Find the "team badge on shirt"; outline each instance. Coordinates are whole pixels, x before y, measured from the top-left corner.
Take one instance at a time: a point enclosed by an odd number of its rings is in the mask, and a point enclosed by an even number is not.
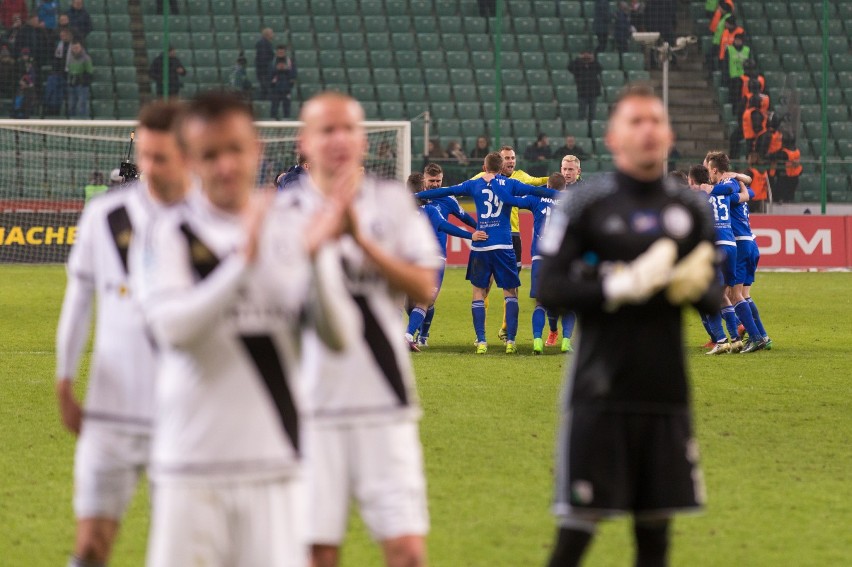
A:
[[[634,231],[640,234],[654,232],[658,231],[659,225],[659,220],[656,212],[648,211],[636,211],[631,218],[631,224]]]
[[[661,216],[664,231],[674,238],[679,239],[686,237],[691,231],[693,227],[693,221],[691,216],[683,205],[674,204],[663,209]]]

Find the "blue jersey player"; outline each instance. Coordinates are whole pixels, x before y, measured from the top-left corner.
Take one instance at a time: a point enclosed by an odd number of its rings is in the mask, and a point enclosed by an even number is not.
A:
[[[721,337],[716,337],[717,344],[708,354],[716,354],[727,352],[738,352],[744,348],[738,332],[740,320],[750,336],[763,338],[756,325],[750,308],[742,295],[742,284],[741,275],[737,271],[737,247],[731,221],[732,215],[731,209],[739,204],[741,200],[748,201],[748,195],[742,181],[729,173],[730,165],[728,156],[721,152],[711,152],[705,159],[710,181],[715,184],[709,191],[709,200],[714,213],[716,232],[716,246],[723,254],[721,267],[725,288],[724,305],[721,315],[725,320],[731,339],[730,344]],[[762,341],[756,341],[746,352],[754,352],[765,345],[757,346]],[[747,176],[743,176],[745,180],[750,181]]]
[[[517,352],[515,341],[518,324],[518,289],[520,285],[511,233],[511,208],[521,206],[518,197],[531,194],[539,189],[499,175],[503,158],[497,152],[486,155],[484,167],[485,173],[482,177],[470,180],[456,186],[426,191],[416,194],[419,199],[431,199],[453,195],[470,197],[475,201],[477,212],[477,229],[487,233],[487,241],[473,243],[466,277],[473,285],[472,317],[477,339],[477,354],[484,354],[488,351],[485,335],[485,300],[492,275],[497,286],[503,289],[506,308],[507,326],[506,352],[512,354]]]
[[[734,289],[734,294],[746,304],[750,311],[755,326],[753,330],[758,332],[757,336],[752,337],[750,330],[748,344],[744,347],[743,352],[751,352],[764,348],[771,350],[772,343],[762,323],[757,307],[750,294],[751,286],[753,285],[760,254],[750,227],[748,201],[754,198],[754,192],[747,186],[748,200],[741,198],[739,203],[731,207],[731,223],[737,247],[737,264],[736,268],[738,285]]]

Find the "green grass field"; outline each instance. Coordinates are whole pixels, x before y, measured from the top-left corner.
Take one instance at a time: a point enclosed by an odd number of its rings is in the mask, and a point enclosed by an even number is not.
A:
[[[710,499],[705,514],[676,520],[672,564],[682,566],[848,566],[852,547],[852,503],[850,499],[852,379],[852,273],[761,274],[755,295],[776,348],[749,356],[705,357],[699,345],[707,341],[696,315],[688,316],[688,352],[692,371],[696,427]],[[544,565],[555,527],[549,512],[552,485],[552,459],[558,396],[565,360],[557,351],[532,358],[529,325],[530,303],[522,301],[521,355],[509,358],[499,349],[495,331],[501,315],[500,301],[491,301],[489,319],[493,350],[485,357],[473,356],[468,287],[462,270],[449,270],[439,303],[429,350],[414,357],[425,415],[422,423],[432,520],[429,551],[433,567],[522,567]],[[64,286],[62,267],[0,266],[0,370],[0,448],[0,566],[62,566],[73,542],[73,519],[71,510],[73,439],[61,429],[54,401],[54,333]],[[147,497],[144,491],[134,500],[114,554],[113,567],[142,565],[147,527]],[[627,521],[605,523],[589,554],[587,566],[622,566],[631,564],[632,545]],[[379,566],[379,554],[355,519],[344,553],[345,567]],[[659,344],[660,357],[676,345]]]

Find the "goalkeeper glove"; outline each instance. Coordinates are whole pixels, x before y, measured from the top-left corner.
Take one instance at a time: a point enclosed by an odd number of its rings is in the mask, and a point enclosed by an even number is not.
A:
[[[676,264],[672,273],[671,280],[666,290],[666,298],[674,305],[681,305],[685,303],[693,303],[699,300],[709,287],[715,274],[714,264],[715,252],[713,245],[705,241],[698,244],[689,254]]]
[[[605,298],[605,309],[610,312],[615,311],[622,305],[627,303],[638,304],[645,302],[653,295],[664,288],[669,283],[672,269],[677,257],[677,247],[674,241],[668,238],[661,238],[653,243],[649,248],[630,263],[617,263],[614,270],[604,277],[602,284]]]

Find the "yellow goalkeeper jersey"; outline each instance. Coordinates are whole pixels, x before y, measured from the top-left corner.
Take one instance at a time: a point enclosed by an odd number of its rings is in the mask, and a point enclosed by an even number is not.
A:
[[[534,177],[523,171],[515,169],[510,177],[511,178],[529,185],[540,186],[546,185],[548,177]],[[519,214],[517,208],[512,208],[511,217],[511,229],[512,233],[520,233],[519,222]],[[485,173],[480,173],[471,179],[476,179],[482,176]]]

